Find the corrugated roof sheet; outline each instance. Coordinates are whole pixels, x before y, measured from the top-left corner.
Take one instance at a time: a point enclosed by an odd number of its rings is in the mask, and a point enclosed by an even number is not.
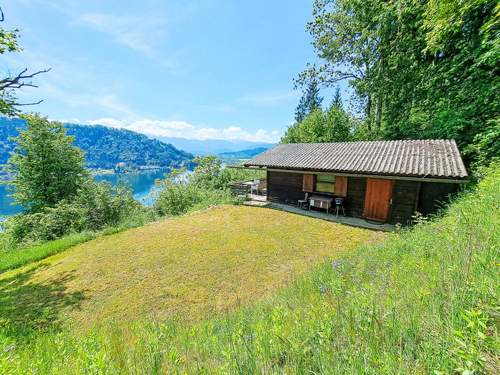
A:
[[[368,141],[352,142],[280,144],[246,162],[244,166],[253,166],[301,170],[311,170],[360,174],[368,174],[415,177],[464,179],[468,175],[456,144],[454,140],[400,140],[396,141]]]

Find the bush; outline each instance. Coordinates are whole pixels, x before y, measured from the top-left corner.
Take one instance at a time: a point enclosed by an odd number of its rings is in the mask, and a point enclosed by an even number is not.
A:
[[[109,183],[105,182],[96,183],[95,181],[88,179],[74,201],[74,204],[80,209],[84,218],[84,228],[87,230],[100,230],[107,226],[115,226],[125,219],[132,212],[140,210],[141,205],[133,199],[132,191],[124,185],[111,186]]]
[[[235,203],[235,200],[227,190],[219,190],[201,187],[192,183],[174,183],[169,180],[165,180],[163,189],[159,194],[154,206],[155,211],[160,215],[180,215],[194,210],[206,208],[212,205],[228,203]]]
[[[188,175],[183,181],[179,180],[178,176],[183,174],[184,170],[174,170],[162,183],[162,188],[157,198],[154,206],[155,212],[161,215],[180,215],[195,210],[206,208],[212,205],[239,203],[238,199],[232,196],[229,190],[231,183],[238,181],[246,180],[263,177],[263,171],[228,168],[224,168],[220,159],[214,156],[196,157],[195,162],[197,166],[192,174]]]
[[[32,243],[51,240],[61,237],[66,234],[83,230],[83,218],[82,211],[76,206],[63,202],[54,207],[46,207],[40,212],[29,214],[30,213],[15,215],[4,223],[6,233],[10,241],[13,245],[23,243]]]
[[[221,190],[225,190],[230,188],[230,184],[234,182],[248,180],[265,177],[265,171],[239,168],[224,168],[220,159],[215,156],[196,157],[194,161],[197,165],[193,174],[188,177],[188,182],[203,188]]]
[[[71,202],[64,200],[53,207],[46,207],[35,213],[25,213],[13,216],[4,223],[5,232],[3,242],[9,241],[9,247],[17,247],[22,244],[34,243],[53,240],[71,233],[76,233],[84,231],[97,231],[108,227],[117,225],[124,220],[129,218],[135,212],[140,213],[141,205],[133,199],[131,191],[123,186],[112,187],[109,183],[96,183],[91,179],[87,179],[79,190],[77,195]]]

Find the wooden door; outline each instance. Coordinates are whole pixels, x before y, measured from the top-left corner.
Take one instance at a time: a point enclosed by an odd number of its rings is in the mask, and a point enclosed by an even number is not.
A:
[[[368,178],[366,188],[364,208],[364,218],[371,220],[384,222],[388,220],[392,195],[393,181],[386,179],[376,179]]]
[[[311,174],[304,174],[303,177],[303,191],[306,192],[313,192],[314,190],[314,183],[315,183],[314,179],[315,175]]]

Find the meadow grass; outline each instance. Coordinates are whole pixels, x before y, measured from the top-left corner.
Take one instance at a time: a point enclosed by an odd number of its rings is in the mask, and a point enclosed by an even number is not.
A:
[[[53,241],[47,242],[32,246],[10,250],[0,251],[0,273],[15,268],[40,260],[63,251],[73,246],[90,240],[96,237],[98,233],[92,232],[84,232],[80,233],[75,233]]]
[[[101,236],[105,236],[115,234],[126,230],[144,225],[158,218],[152,210],[135,211],[134,214],[121,220],[119,224],[113,226],[109,226],[99,231],[85,231],[77,233],[72,233],[60,238],[54,240],[28,245],[24,245],[12,247],[6,233],[0,233],[0,273],[20,267],[46,258],[64,251],[74,246],[91,240]]]
[[[387,241],[365,245],[352,252],[343,252],[341,259],[326,262],[268,298],[226,314],[206,314],[204,320],[196,323],[156,319],[140,319],[133,323],[121,324],[117,322],[94,328],[82,335],[67,329],[36,333],[24,342],[15,337],[5,337],[0,355],[0,370],[6,373],[105,373],[109,374],[206,373],[276,373],[332,373],[397,374],[498,373],[499,357],[498,318],[500,314],[499,298],[500,202],[500,172],[499,168],[490,170],[490,175],[480,183],[477,191],[454,202],[444,217],[431,222],[422,222],[414,228],[389,237]],[[252,276],[248,273],[240,276],[240,282]],[[334,242],[329,240],[321,246],[333,246]],[[279,235],[279,229],[267,236]]]
[[[220,206],[185,216],[158,221],[145,226],[98,238],[81,244],[59,254],[0,275],[0,322],[9,336],[26,336],[33,332],[55,328],[62,329],[86,330],[110,321],[126,322],[144,318],[159,320],[175,318],[185,321],[195,321],[210,315],[223,313],[260,298],[266,297],[326,259],[335,258],[365,242],[382,240],[388,235],[273,210],[243,206]]]

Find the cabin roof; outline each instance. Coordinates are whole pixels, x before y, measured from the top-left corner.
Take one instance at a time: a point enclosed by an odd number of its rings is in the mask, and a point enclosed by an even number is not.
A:
[[[394,141],[366,141],[352,142],[280,144],[267,151],[256,156],[243,165],[252,166],[285,169],[304,170],[360,174],[373,174],[377,175],[453,179],[465,179],[468,175],[457,146],[454,140],[398,140]]]

